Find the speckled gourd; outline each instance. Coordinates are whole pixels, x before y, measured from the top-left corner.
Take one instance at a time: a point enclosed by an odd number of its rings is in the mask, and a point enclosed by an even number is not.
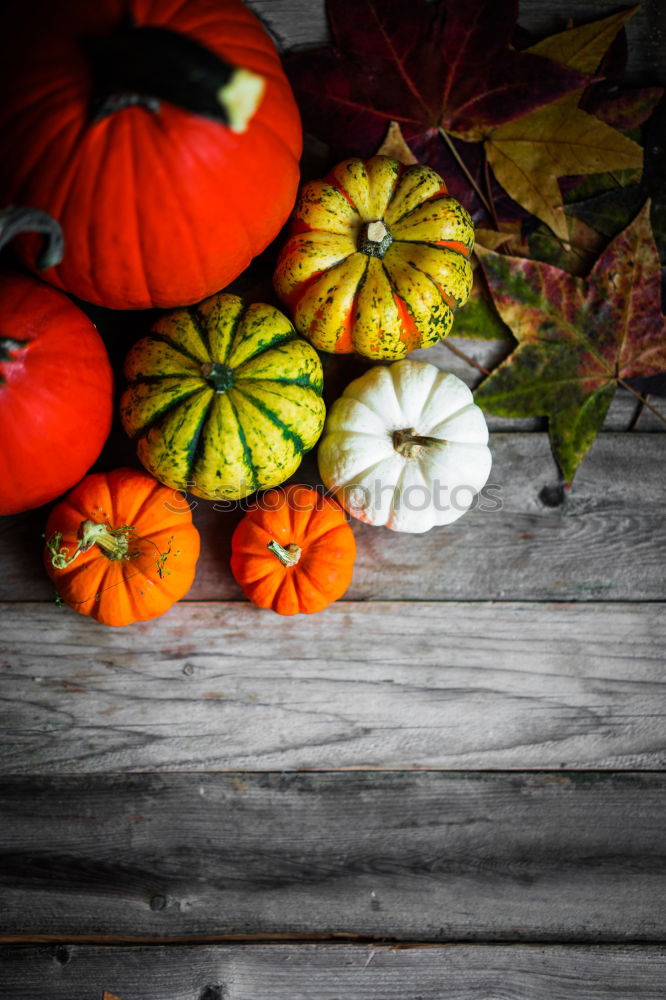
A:
[[[280,255],[274,279],[276,290],[289,309],[297,329],[318,349],[338,353],[356,352],[369,358],[398,360],[412,350],[433,345],[451,331],[454,310],[468,299],[472,281],[471,256],[474,240],[474,226],[466,210],[447,193],[445,182],[433,169],[419,164],[406,167],[393,158],[378,155],[367,161],[352,159],[340,163],[327,178],[304,185],[294,212],[291,236]]]

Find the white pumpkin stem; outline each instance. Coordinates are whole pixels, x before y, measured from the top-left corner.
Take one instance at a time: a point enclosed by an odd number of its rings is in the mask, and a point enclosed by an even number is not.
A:
[[[62,532],[56,531],[47,542],[47,549],[50,554],[52,564],[54,568],[63,569],[70,565],[80,554],[87,551],[96,543],[99,547],[110,560],[129,559],[134,553],[129,552],[129,537],[134,528],[127,525],[117,529],[112,529],[106,524],[98,523],[91,520],[87,520],[82,523],[79,532],[79,541],[71,556],[66,547],[61,547]]]
[[[409,458],[417,457],[430,447],[434,445],[440,445],[446,443],[443,439],[419,435],[415,428],[405,428],[393,432],[392,439],[395,450],[404,457]]]
[[[291,543],[284,547],[275,540],[273,538],[266,546],[272,554],[276,556],[283,565],[289,567],[294,566],[298,563],[302,553],[302,549],[296,543]]]

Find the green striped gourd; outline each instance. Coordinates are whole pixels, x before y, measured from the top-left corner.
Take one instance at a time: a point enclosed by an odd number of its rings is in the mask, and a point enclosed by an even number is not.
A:
[[[290,321],[274,307],[263,304],[248,305],[235,295],[217,294],[197,306],[173,311],[160,319],[149,336],[139,341],[129,353],[124,370],[129,384],[121,399],[121,418],[126,431],[137,443],[138,456],[148,471],[166,485],[209,499],[237,500],[259,489],[280,485],[297,469],[305,452],[312,448],[321,434],[325,417],[322,367],[314,348],[298,337]]]

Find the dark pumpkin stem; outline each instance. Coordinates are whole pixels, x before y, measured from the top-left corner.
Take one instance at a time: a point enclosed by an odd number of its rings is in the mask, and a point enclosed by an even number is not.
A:
[[[14,360],[14,354],[28,346],[29,341],[20,341],[12,338],[4,337],[0,337],[0,362],[9,362]]]
[[[359,251],[369,256],[374,256],[382,259],[394,240],[385,224],[381,220],[377,220],[364,224],[360,231],[357,242],[357,247]]]
[[[213,362],[207,362],[201,365],[201,373],[217,393],[223,393],[230,389],[234,383],[234,369],[221,363]]]
[[[296,543],[291,543],[284,547],[274,540],[271,540],[266,546],[279,560],[284,566],[289,567],[295,566],[298,563],[302,553],[302,549]]]
[[[37,266],[42,270],[55,266],[61,262],[64,252],[64,242],[62,230],[60,224],[47,213],[34,208],[11,206],[0,212],[0,250],[16,236],[25,232],[35,232],[46,235],[45,247],[37,262]]]
[[[260,102],[265,86],[264,78],[244,68],[232,66],[215,53],[190,37],[161,27],[127,25],[110,37],[90,37],[82,41],[91,64],[93,83],[91,109],[93,121],[98,121],[113,113],[128,107],[139,106],[154,113],[160,112],[160,100],[166,100],[184,109],[226,125],[234,132],[245,131]]]
[[[444,440],[432,437],[419,435],[414,428],[405,428],[393,432],[392,437],[393,445],[396,451],[404,457],[409,458],[417,457],[421,454],[429,447],[435,445],[440,445],[446,443]]]

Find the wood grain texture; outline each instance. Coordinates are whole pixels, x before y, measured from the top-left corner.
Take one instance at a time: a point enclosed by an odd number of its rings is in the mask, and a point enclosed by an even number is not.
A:
[[[663,653],[666,643],[664,605],[339,603],[318,615],[286,619],[247,604],[183,603],[155,622],[113,630],[64,609],[40,605],[5,605],[1,610],[4,637],[0,663],[0,769],[4,774],[196,769],[375,767],[437,768],[659,767],[666,763]]]
[[[509,997],[513,1000],[663,1000],[663,982],[666,975],[666,951],[660,947],[594,947],[457,946],[399,949],[379,946],[323,945],[300,946],[275,945],[271,946],[237,946],[112,948],[71,946],[66,948],[7,948],[0,950],[0,985],[5,1000],[33,1000],[40,995],[53,1000],[101,1000],[103,988],[110,987],[121,1000],[327,1000],[494,1000]]]
[[[283,50],[326,44],[329,39],[324,0],[253,0],[246,0],[247,4],[258,14]],[[626,27],[629,49],[626,78],[631,83],[652,82],[666,84],[666,64],[664,19],[662,0],[645,0]],[[608,0],[571,0],[567,5],[541,0],[520,0],[519,24],[539,38],[566,29],[569,16],[577,24],[586,23],[606,16],[616,9]],[[350,2],[350,15],[354,9]]]
[[[666,931],[666,871],[663,834],[666,818],[666,776],[653,773],[508,773],[293,772],[256,774],[167,774],[9,779],[0,781],[2,938],[34,940],[43,935],[62,941],[104,935],[106,940],[300,935],[305,937],[357,935],[412,941],[491,940],[625,943],[662,940]]]
[[[666,951],[659,946],[603,947],[448,946],[401,949],[380,946],[324,945],[299,946],[234,946],[122,948],[112,947],[7,948],[0,950],[0,984],[4,1000],[33,1000],[40,995],[52,1000],[101,1000],[103,988],[109,988],[122,1000],[354,1000],[546,1000],[663,1000],[663,982],[666,975]]]
[[[496,434],[491,437],[493,464],[485,502],[450,526],[414,536],[353,522],[358,550],[354,578],[345,598],[352,600],[660,600],[666,598],[666,522],[663,513],[666,496],[666,439],[660,434],[603,434],[597,439],[581,466],[569,495],[560,486],[546,434]],[[47,508],[0,520],[0,545],[4,566],[0,579],[0,601],[53,600],[54,590],[41,565],[42,535]],[[243,510],[220,511],[210,502],[193,499],[194,517],[205,541],[189,600],[239,600],[243,597],[229,570],[230,538]],[[319,483],[314,456],[308,456],[294,479],[306,483]],[[134,461],[127,441],[117,439],[116,461],[104,468]]]

